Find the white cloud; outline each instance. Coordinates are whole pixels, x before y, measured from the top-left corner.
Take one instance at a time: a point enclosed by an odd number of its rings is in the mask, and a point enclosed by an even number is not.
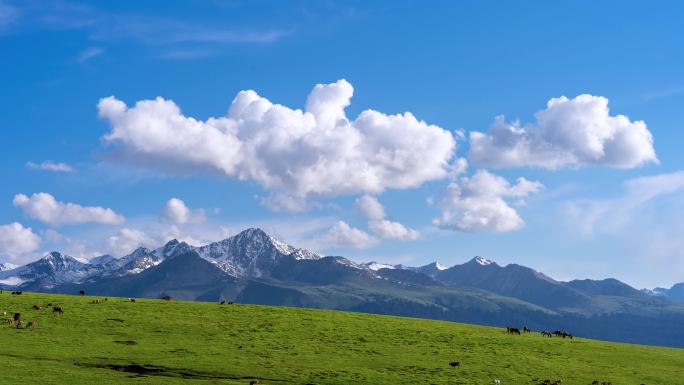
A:
[[[115,256],[120,257],[129,254],[138,247],[142,246],[143,247],[153,248],[159,246],[158,240],[148,235],[144,232],[139,230],[128,228],[123,228],[119,230],[117,234],[109,237],[108,240],[108,245],[109,253]]]
[[[22,256],[22,255],[33,251],[39,247],[42,239],[37,234],[33,233],[32,229],[23,227],[20,223],[15,222],[7,225],[0,225],[0,255],[6,256],[13,261],[15,261]]]
[[[369,229],[376,235],[384,239],[415,240],[419,236],[418,232],[405,226],[398,222],[391,221],[386,219],[386,214],[383,206],[376,198],[369,195],[365,195],[357,200],[356,205],[357,209],[361,212],[363,216],[369,220]]]
[[[544,187],[541,183],[523,178],[518,178],[516,185],[511,185],[506,179],[483,170],[481,170],[471,177],[462,177],[448,186],[446,193],[438,203],[443,210],[441,218],[435,219],[432,223],[441,228],[469,232],[506,232],[516,230],[523,226],[524,222],[515,209],[509,205],[506,199],[523,199],[529,195],[540,191]]]
[[[351,247],[357,248],[359,249],[371,246],[377,243],[378,239],[359,229],[352,227],[343,221],[337,221],[328,231],[321,235],[319,240],[325,245],[324,248],[330,248],[330,246]]]
[[[118,214],[111,209],[99,207],[86,207],[71,203],[65,203],[57,201],[51,194],[42,192],[34,194],[30,197],[23,194],[16,194],[13,200],[14,206],[21,208],[26,215],[32,218],[53,226],[57,226],[90,222],[97,223],[118,225],[124,222],[124,217]]]
[[[355,120],[348,120],[345,110],[353,93],[353,87],[344,79],[335,83],[315,86],[308,98],[305,111],[274,104],[252,91],[242,91],[236,96],[226,116],[203,121],[184,116],[175,102],[161,98],[140,101],[130,108],[114,97],[103,98],[98,105],[100,116],[110,122],[112,129],[104,138],[106,142],[116,145],[131,159],[143,166],[163,165],[177,171],[200,170],[219,173],[232,178],[254,181],[265,188],[300,198],[311,196],[333,196],[363,192],[378,193],[386,189],[401,189],[417,187],[428,181],[445,178],[463,163],[449,164],[456,148],[456,142],[449,131],[416,119],[411,113],[388,115],[372,110],[363,111]]]
[[[299,213],[306,212],[311,208],[312,204],[305,199],[304,199],[286,194],[276,193],[277,194],[272,194],[266,197],[258,197],[259,203],[262,206],[272,211],[276,212]]]
[[[607,98],[584,94],[571,99],[564,97],[550,99],[546,109],[535,113],[536,119],[534,123],[523,126],[518,122],[506,123],[503,116],[497,117],[494,123],[486,133],[474,131],[470,135],[471,144],[470,159],[480,166],[504,168],[525,166],[556,169],[568,166],[601,165],[618,168],[634,168],[650,162],[658,162],[654,148],[652,135],[643,121],[631,121],[624,115],[610,115]]]
[[[29,161],[26,165],[27,168],[38,170],[58,172],[65,172],[69,173],[74,171],[73,167],[65,163],[56,162],[50,161],[45,161],[39,164]]]
[[[206,217],[202,209],[191,210],[181,199],[176,198],[172,198],[167,201],[164,211],[163,217],[170,222],[177,224],[181,224],[200,223],[205,221]]]
[[[578,226],[582,233],[586,235],[592,235],[597,228],[602,232],[611,232],[618,231],[632,222],[636,211],[659,198],[684,191],[684,171],[675,172],[631,179],[624,184],[625,192],[621,197],[603,199],[588,199],[571,201],[567,205],[567,213],[574,226]]]
[[[89,60],[101,55],[104,53],[104,49],[100,47],[90,47],[86,49],[79,53],[78,57],[76,58],[76,62],[80,63],[84,63]]]
[[[368,195],[364,195],[356,201],[356,206],[363,216],[370,220],[380,220],[384,219],[386,215],[384,208],[376,198],[372,196]]]
[[[411,240],[414,240],[418,238],[419,234],[418,232],[403,225],[403,224],[385,219],[380,220],[375,220],[369,221],[369,227],[372,232],[378,236],[384,239]]]

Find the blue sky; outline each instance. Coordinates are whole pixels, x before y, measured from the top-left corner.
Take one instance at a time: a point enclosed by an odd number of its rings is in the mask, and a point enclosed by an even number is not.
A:
[[[163,2],[0,2],[0,163],[0,259],[23,264],[54,248],[85,258],[104,253],[122,254],[138,245],[155,246],[175,236],[197,244],[220,239],[249,226],[260,226],[293,244],[355,259],[419,265],[436,260],[451,266],[479,255],[504,263],[523,263],[559,279],[616,277],[638,287],[665,286],[684,280],[683,159],[684,48],[681,3],[662,1],[656,6],[635,2],[436,2],[426,6],[418,2]],[[255,90],[242,100],[281,104],[256,122],[251,109],[227,117],[232,101],[243,90]],[[161,102],[136,103],[160,97]]]

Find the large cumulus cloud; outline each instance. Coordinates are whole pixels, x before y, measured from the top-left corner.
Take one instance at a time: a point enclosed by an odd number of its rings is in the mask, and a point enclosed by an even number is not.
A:
[[[275,104],[253,91],[240,91],[232,102],[226,116],[201,120],[185,116],[173,101],[161,98],[139,101],[132,108],[114,97],[102,98],[98,106],[100,116],[111,123],[111,131],[104,137],[105,141],[119,146],[144,166],[164,164],[181,170],[196,169],[221,173],[229,177],[254,181],[265,188],[298,197],[338,195],[360,193],[379,193],[386,189],[400,189],[417,187],[428,181],[441,179],[449,175],[457,142],[449,131],[419,120],[409,112],[399,115],[389,115],[368,109],[351,121],[344,112],[353,94],[353,86],[343,79],[334,83],[315,86],[308,98],[304,111]]]
[[[536,113],[536,122],[523,126],[518,122],[506,123],[504,116],[498,116],[488,132],[470,132],[470,159],[479,166],[503,168],[527,166],[554,169],[570,166],[593,165],[602,165],[618,168],[633,168],[649,162],[657,162],[652,135],[643,121],[632,121],[624,115],[610,115],[607,98],[585,94],[571,99],[564,97],[550,99],[546,109]]]

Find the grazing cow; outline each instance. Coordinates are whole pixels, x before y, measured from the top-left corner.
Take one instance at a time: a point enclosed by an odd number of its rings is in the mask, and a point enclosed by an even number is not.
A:
[[[232,301],[228,301],[227,304],[230,305],[234,304],[234,302]]]
[[[10,294],[15,295],[20,295],[24,292],[20,291],[14,291]]]
[[[252,385],[256,385],[260,384],[260,381],[257,379],[253,379],[255,380],[251,380],[249,384]]]
[[[31,307],[35,310],[42,310],[42,306],[38,305],[34,305]]]
[[[128,300],[127,298],[128,302],[135,302],[135,299],[133,298],[128,298]]]
[[[34,330],[35,326],[36,326],[36,322],[35,320],[31,320],[31,322],[30,320],[27,326],[28,329],[33,330]]]
[[[58,307],[53,307],[53,313],[64,314],[64,309],[62,307],[56,306]]]
[[[521,333],[519,329],[514,327],[507,327],[507,333],[511,334],[515,334],[520,335]]]
[[[541,335],[547,337],[551,337],[553,336],[552,333],[551,333],[547,331],[543,331],[542,330]]]
[[[15,322],[14,319],[10,318],[6,320],[6,324],[9,325],[14,325]]]
[[[500,385],[501,383],[502,382],[498,379],[494,379],[494,384],[496,385]]]
[[[448,364],[452,367],[459,367],[461,365],[460,362],[451,362]]]
[[[592,383],[592,385],[598,385],[599,384],[598,380],[594,380]]]
[[[85,296],[85,291],[81,290],[79,292],[80,297],[81,296]]]
[[[23,329],[24,327],[24,322],[21,320],[20,319],[17,323],[17,329]]]
[[[19,321],[21,318],[21,314],[19,313],[15,313],[13,317],[14,322],[15,321]]]
[[[162,300],[169,301],[172,299],[171,296],[167,295],[165,295],[161,297]]]
[[[226,301],[225,300],[221,300],[220,303],[220,305],[225,305],[226,303]]]

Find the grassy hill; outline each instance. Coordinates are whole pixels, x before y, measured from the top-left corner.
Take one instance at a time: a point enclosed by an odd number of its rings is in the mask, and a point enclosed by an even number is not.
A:
[[[507,335],[503,329],[437,321],[334,311],[276,307],[137,299],[133,304],[121,298],[109,298],[107,302],[91,304],[95,297],[85,297],[28,293],[18,296],[4,292],[0,297],[0,313],[7,311],[6,319],[18,311],[25,321],[36,320],[36,330],[22,330],[0,324],[0,383],[84,384],[247,384],[256,377],[264,384],[493,384],[496,378],[504,385],[538,384],[547,379],[563,379],[563,385],[589,385],[595,380],[623,385],[683,383],[684,350],[679,349],[612,343],[583,339],[544,338],[537,333],[519,336]],[[53,314],[51,309],[33,310],[33,304],[60,306],[66,311],[63,315]],[[461,362],[459,367],[448,366],[453,361]]]

